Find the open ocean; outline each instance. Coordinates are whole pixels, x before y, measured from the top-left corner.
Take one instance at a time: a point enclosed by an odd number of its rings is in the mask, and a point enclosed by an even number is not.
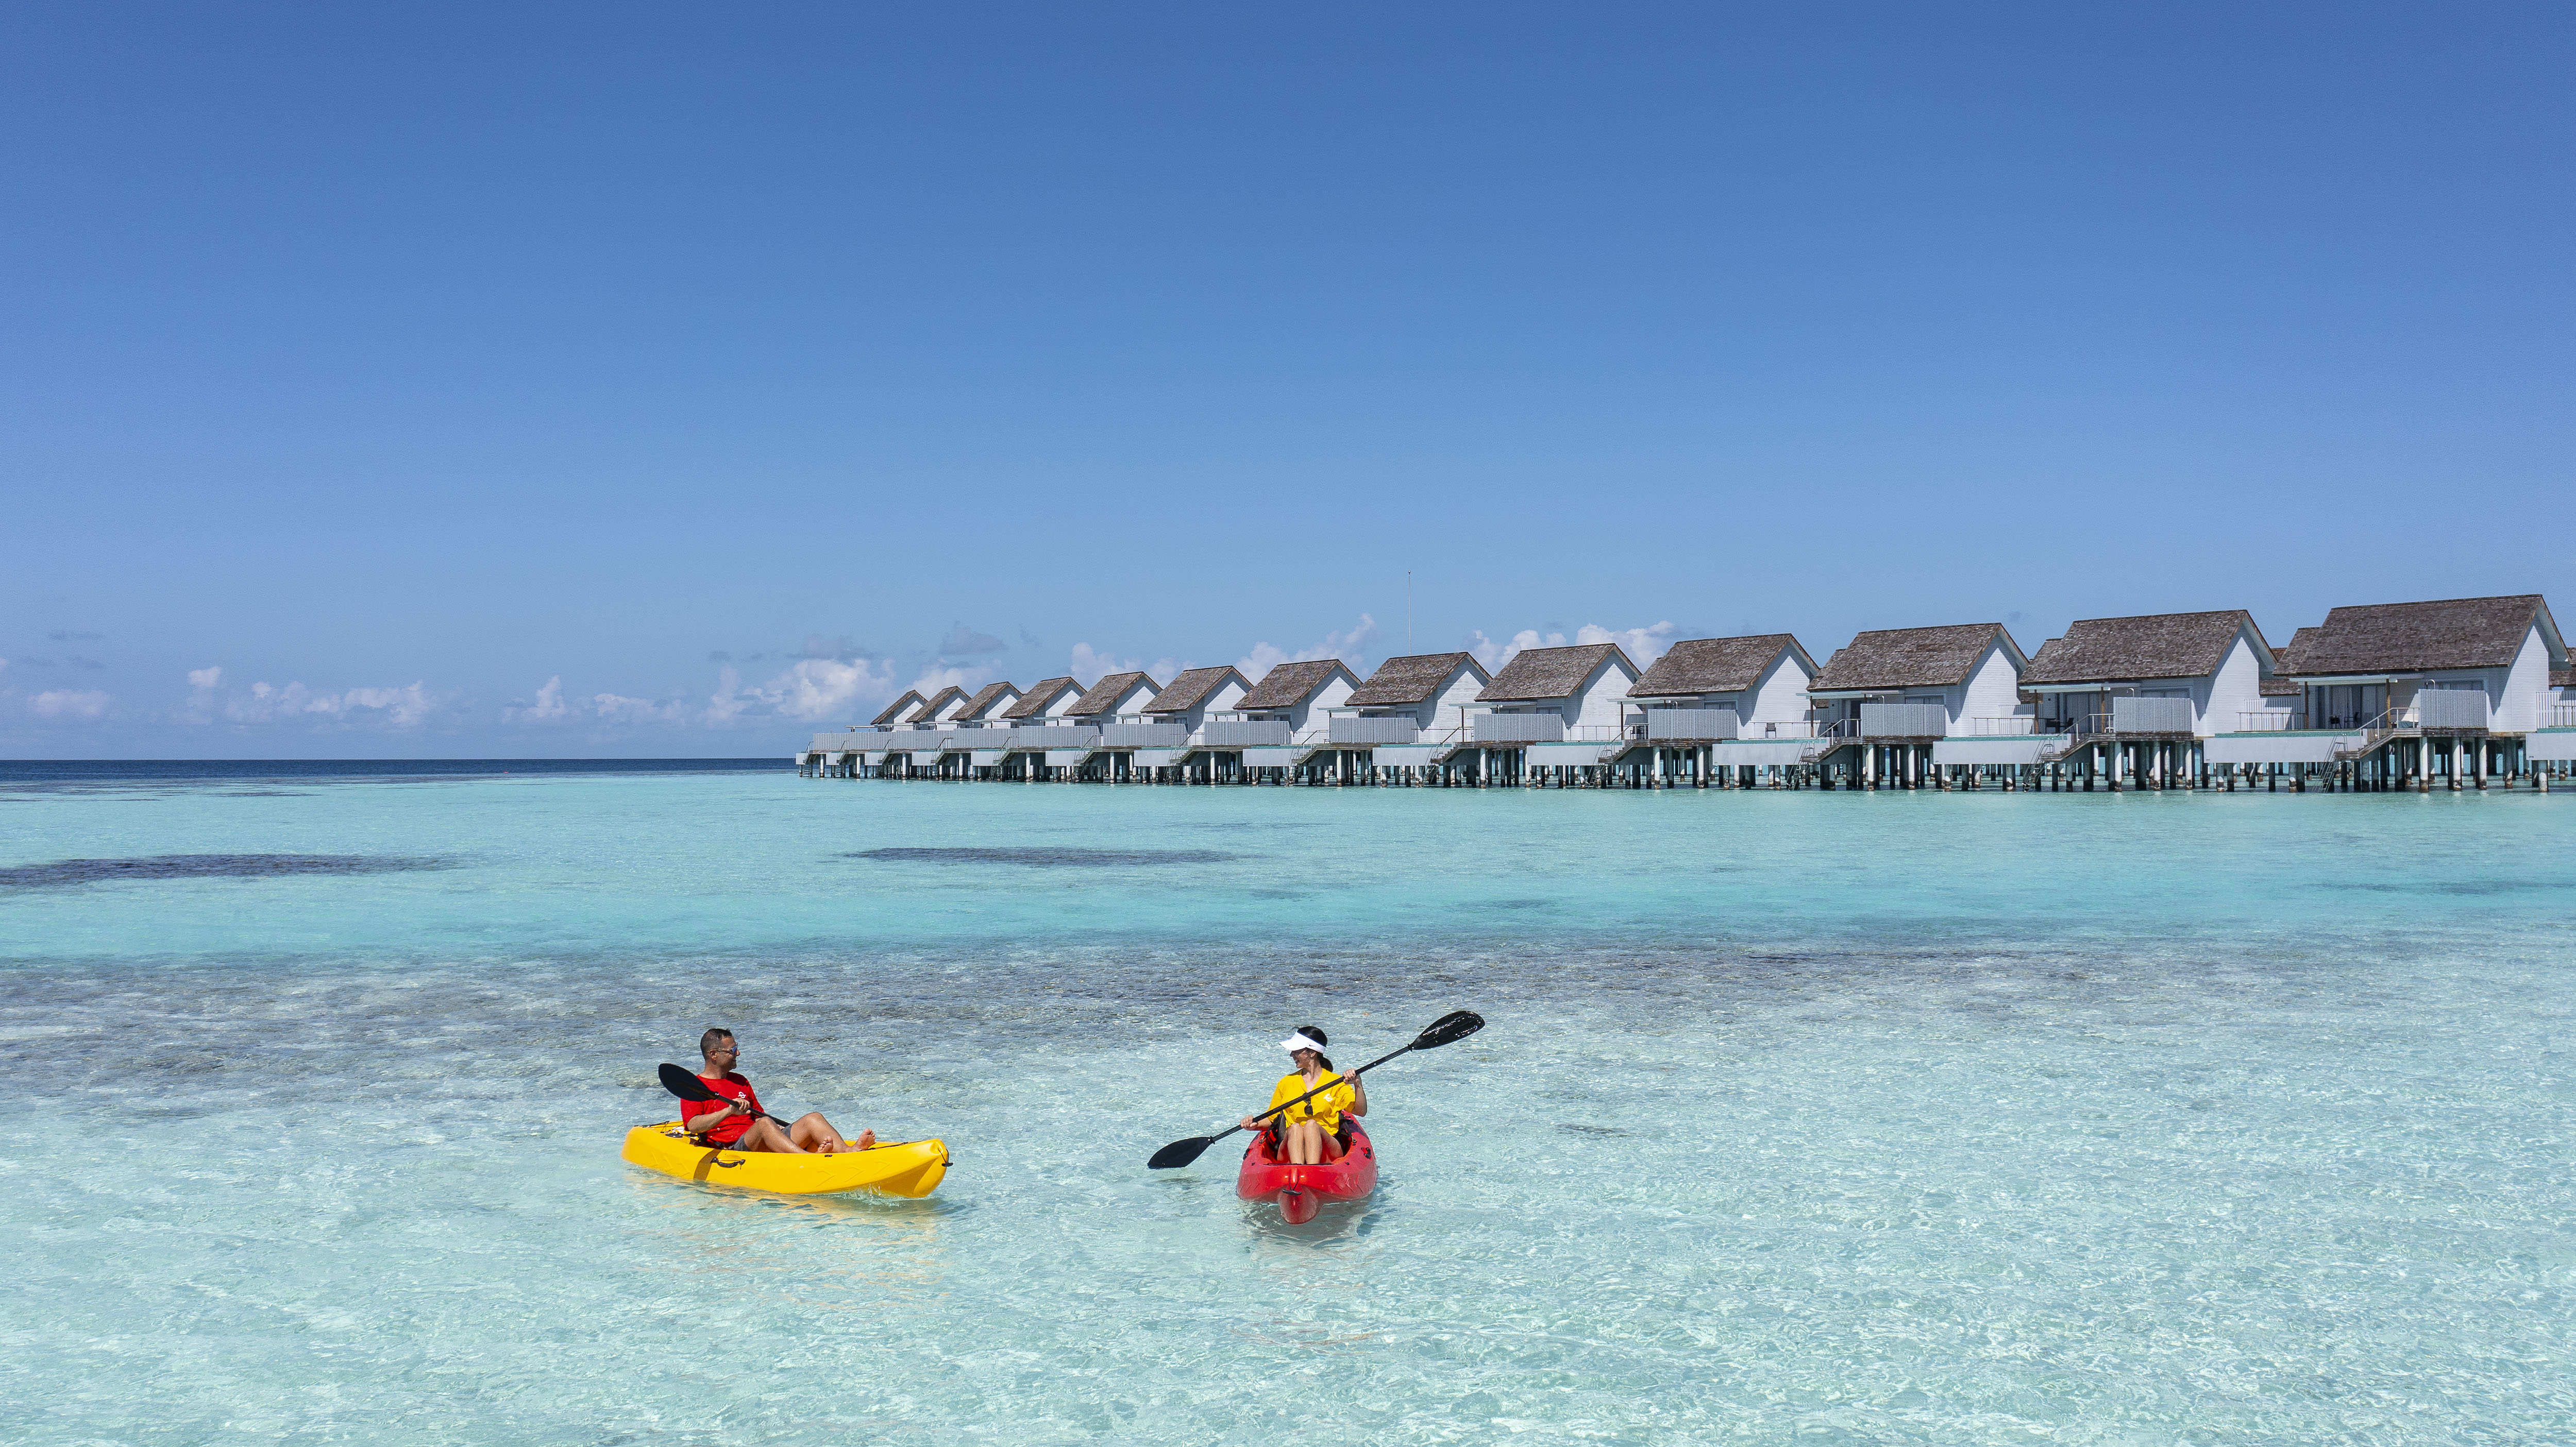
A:
[[[2576,796],[2538,795],[1689,793],[958,785],[800,780],[789,765],[0,765],[0,1032],[21,1087],[0,1162],[15,1264],[0,1348],[10,1442],[555,1444],[1138,1443],[2562,1443],[2576,1439],[2576,969]],[[653,1071],[723,1023],[772,1109],[950,1143],[955,1169],[926,1201],[795,1200],[712,1191],[624,1166],[623,1130],[673,1114]],[[1371,1073],[1380,1192],[1298,1229],[1232,1195],[1239,1136],[1177,1173],[1143,1168],[1159,1144],[1225,1126],[1265,1101],[1289,1026],[1321,1024],[1347,1067],[1461,1007],[1491,1022],[1476,1038]]]

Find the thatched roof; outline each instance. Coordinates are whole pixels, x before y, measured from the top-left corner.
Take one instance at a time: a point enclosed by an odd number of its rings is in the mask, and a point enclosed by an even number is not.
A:
[[[2260,679],[2258,690],[2261,697],[2298,697],[2304,694],[2305,686],[2293,679],[2273,676]]]
[[[2506,667],[2514,660],[2528,631],[2538,622],[2551,645],[2552,663],[2565,666],[2565,651],[2540,595],[2513,596],[2335,608],[2297,651],[2295,662],[2284,662],[2282,671],[2305,677],[2412,673],[2432,670]]]
[[[2205,677],[2217,672],[2241,629],[2252,629],[2259,645],[2262,638],[2249,613],[2241,609],[2077,621],[2060,637],[2047,641],[2031,659],[2021,678],[2025,685],[2100,683]]]
[[[905,722],[913,724],[927,723],[937,719],[942,708],[963,697],[964,691],[957,686],[948,686],[927,700]]]
[[[893,725],[908,712],[916,708],[925,701],[917,691],[908,690],[872,720],[872,727],[885,728]]]
[[[1244,710],[1291,709],[1310,698],[1337,674],[1350,680],[1356,689],[1358,681],[1338,658],[1287,662],[1272,668],[1237,706]]]
[[[1080,691],[1080,687],[1072,677],[1065,676],[1042,680],[1030,687],[1015,704],[1004,712],[1003,718],[1010,720],[1044,717],[1047,708],[1068,690]]]
[[[1911,687],[1948,687],[1964,682],[1989,644],[1999,636],[2017,660],[2020,652],[2000,623],[1864,631],[1835,653],[1810,684],[1810,692],[1889,690]]]
[[[960,722],[979,721],[999,703],[1007,697],[1016,699],[1018,692],[1010,683],[1004,681],[989,684],[980,689],[954,716],[954,720]]]
[[[1515,655],[1478,695],[1478,702],[1546,701],[1570,698],[1612,657],[1626,664],[1625,654],[1613,642],[1527,649]]]
[[[1461,666],[1471,671],[1481,684],[1491,682],[1490,677],[1470,653],[1458,652],[1388,658],[1346,701],[1347,705],[1365,707],[1400,707],[1430,701]]]
[[[1240,673],[1230,665],[1184,670],[1156,695],[1145,712],[1159,714],[1182,713],[1200,706],[1230,679],[1240,686],[1248,686]]]
[[[1792,635],[1786,633],[1718,639],[1690,640],[1674,643],[1627,692],[1632,699],[1741,692],[1752,688],[1784,649],[1793,651],[1813,669],[1813,661]]]
[[[1139,670],[1110,674],[1099,681],[1068,709],[1068,716],[1083,717],[1107,713],[1115,709],[1126,695],[1140,685],[1149,690],[1156,688],[1149,675]]]
[[[2552,669],[2549,676],[2551,687],[2568,688],[2576,688],[2576,668]]]

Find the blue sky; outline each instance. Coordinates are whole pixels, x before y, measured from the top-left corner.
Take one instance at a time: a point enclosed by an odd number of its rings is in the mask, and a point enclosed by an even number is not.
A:
[[[2030,648],[2077,616],[2247,606],[2276,640],[2337,604],[2536,590],[2570,596],[2569,460],[2576,437],[2576,15],[2563,8],[1643,7],[158,7],[16,6],[0,18],[1,756],[779,755],[913,683],[1340,653],[1363,668],[1393,652],[1424,651],[1600,630],[1635,642],[1788,629],[1820,657],[1860,628],[2001,620]]]

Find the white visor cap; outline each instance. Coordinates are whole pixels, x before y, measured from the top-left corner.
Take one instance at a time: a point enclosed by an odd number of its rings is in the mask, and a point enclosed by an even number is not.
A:
[[[1325,1047],[1321,1043],[1310,1038],[1300,1031],[1282,1042],[1282,1048],[1292,1054],[1301,1050],[1312,1050],[1321,1053]]]

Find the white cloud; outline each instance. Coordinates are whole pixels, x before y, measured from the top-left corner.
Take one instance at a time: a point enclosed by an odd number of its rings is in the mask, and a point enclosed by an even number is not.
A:
[[[1666,620],[1644,627],[1613,631],[1596,624],[1587,624],[1578,629],[1571,642],[1577,644],[1617,643],[1631,661],[1643,667],[1666,650],[1676,625]],[[1531,648],[1568,646],[1569,640],[1562,632],[1541,633],[1531,628],[1516,632],[1507,643],[1497,643],[1479,630],[1471,633],[1467,648],[1489,672],[1497,671],[1517,653]]]
[[[219,666],[210,666],[206,668],[189,671],[186,676],[192,689],[200,691],[210,691],[220,686],[223,669]]]
[[[567,716],[570,710],[563,697],[560,676],[551,677],[536,693],[532,702],[524,706],[505,706],[502,712],[504,720],[518,722],[559,720]]]
[[[1630,660],[1641,667],[1648,665],[1668,647],[1677,626],[1669,621],[1660,621],[1647,627],[1618,630],[1607,629],[1598,625],[1586,624],[1578,630],[1575,641],[1580,644],[1616,643]]]
[[[708,724],[723,725],[743,717],[780,716],[811,720],[852,715],[868,700],[893,697],[893,666],[865,659],[806,658],[763,685],[744,686],[735,668],[723,668],[715,693],[710,696],[705,717]]]
[[[30,701],[29,708],[40,717],[53,718],[73,717],[94,719],[102,715],[110,701],[110,694],[96,690],[49,690],[35,695]]]
[[[658,701],[603,692],[591,696],[590,707],[601,719],[611,722],[679,721],[688,713],[686,704],[678,701]]]
[[[301,718],[349,722],[378,721],[399,729],[418,726],[437,705],[438,699],[419,681],[404,687],[358,687],[340,691],[314,690],[297,681],[281,687],[256,681],[246,695],[228,691],[223,699],[223,713],[231,721],[249,723],[277,722]]]
[[[1378,637],[1379,628],[1372,615],[1363,612],[1351,630],[1328,633],[1323,640],[1293,653],[1265,641],[1257,643],[1235,666],[1247,677],[1257,682],[1272,669],[1283,663],[1337,657],[1347,662],[1362,656],[1363,650]]]
[[[1120,659],[1109,653],[1095,650],[1086,642],[1077,642],[1071,650],[1069,672],[1075,679],[1088,685],[1111,673],[1134,671],[1142,666],[1139,661],[1132,659]]]
[[[1496,643],[1480,630],[1474,630],[1467,643],[1467,650],[1490,672],[1498,671],[1516,653],[1530,647],[1545,646],[1546,642],[1535,630],[1522,630],[1507,643]],[[1561,644],[1565,641],[1562,634],[1552,635],[1555,643]]]

